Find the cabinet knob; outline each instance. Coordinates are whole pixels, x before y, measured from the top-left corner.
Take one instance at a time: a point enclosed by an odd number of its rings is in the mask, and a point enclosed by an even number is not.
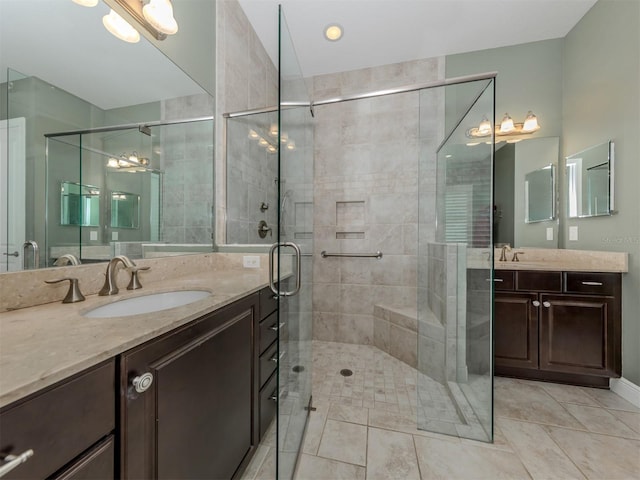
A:
[[[135,389],[137,393],[142,393],[149,389],[153,381],[153,375],[148,372],[138,376],[132,379],[132,384]]]
[[[540,302],[537,300],[535,300],[532,302],[533,306],[538,307],[540,306]]]
[[[543,304],[544,307],[549,308],[551,305],[551,303],[547,301],[544,301]]]

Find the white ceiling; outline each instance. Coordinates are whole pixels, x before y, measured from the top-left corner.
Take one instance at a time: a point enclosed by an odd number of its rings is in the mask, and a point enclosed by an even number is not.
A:
[[[278,3],[282,4],[302,71],[305,77],[431,57],[564,37],[597,0],[238,0],[272,59],[277,65],[277,25],[274,16]],[[329,42],[323,38],[323,28],[336,21],[344,28],[343,38],[337,42]]]

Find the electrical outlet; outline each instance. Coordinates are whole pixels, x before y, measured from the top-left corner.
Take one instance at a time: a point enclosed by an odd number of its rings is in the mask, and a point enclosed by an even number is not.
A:
[[[570,226],[569,229],[569,240],[572,241],[578,241],[578,226]]]
[[[258,256],[243,256],[243,266],[246,268],[260,268],[260,257]]]
[[[546,230],[546,240],[548,241],[552,241],[554,237],[553,227],[547,227]]]
[[[111,236],[113,241],[117,241],[119,237],[118,233],[117,231],[113,231]]]
[[[90,241],[97,241],[98,239],[98,232],[96,231],[90,231]]]

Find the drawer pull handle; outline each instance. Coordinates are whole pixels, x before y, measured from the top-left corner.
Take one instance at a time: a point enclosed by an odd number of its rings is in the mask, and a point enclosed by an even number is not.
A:
[[[284,351],[283,351],[279,354],[281,355],[274,355],[274,356],[270,358],[270,361],[277,363],[282,359],[286,352]]]
[[[544,307],[549,308],[551,305],[551,303],[547,301],[544,301],[543,304]]]
[[[540,306],[540,302],[537,300],[535,300],[532,302],[533,306],[538,307]]]
[[[493,281],[496,282],[502,282],[505,280],[498,278],[494,278]],[[489,282],[492,280],[488,278],[488,279],[485,280]]]
[[[153,375],[148,372],[136,377],[132,379],[132,384],[135,389],[137,393],[142,393],[149,389],[153,381]]]
[[[588,286],[603,286],[603,284],[602,282],[590,281],[582,281],[582,284]]]
[[[269,397],[269,399],[275,402],[279,401],[278,400],[277,391],[277,389],[272,392],[272,393]]]
[[[285,324],[286,323],[282,322],[278,324],[274,324],[274,325],[270,327],[269,326],[270,330],[277,331],[281,329]]]
[[[0,467],[0,478],[20,465],[26,462],[30,458],[34,455],[34,450],[30,449],[19,455],[8,455],[4,457],[5,464]]]

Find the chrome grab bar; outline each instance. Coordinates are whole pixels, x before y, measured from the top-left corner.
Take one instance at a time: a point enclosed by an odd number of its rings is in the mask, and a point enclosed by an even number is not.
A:
[[[283,242],[279,243],[274,243],[271,247],[269,253],[269,286],[272,292],[277,296],[294,296],[300,291],[301,285],[301,257],[302,255],[299,246],[293,242]],[[274,252],[281,247],[289,247],[294,249],[296,258],[296,268],[295,272],[296,280],[296,287],[291,291],[286,291],[282,292],[277,289],[276,288],[274,280]]]
[[[26,251],[30,246],[33,251],[33,264],[34,262],[33,268],[39,268],[40,259],[38,243],[33,240],[29,240],[23,243],[23,270],[28,270],[27,263],[27,258]]]
[[[348,257],[371,258],[375,258],[380,259],[383,257],[383,253],[380,251],[373,253],[329,253],[325,251],[321,251],[321,258],[334,257]]]

